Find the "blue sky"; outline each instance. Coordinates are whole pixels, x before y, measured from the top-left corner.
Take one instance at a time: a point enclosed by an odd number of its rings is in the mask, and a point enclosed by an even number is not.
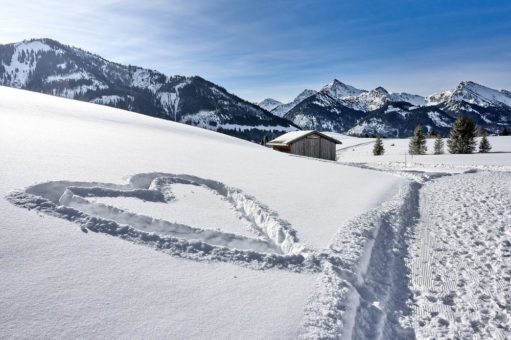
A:
[[[0,44],[36,37],[47,37],[94,52],[110,60],[156,69],[167,74],[198,75],[221,85],[245,99],[256,101],[269,96],[282,101],[290,100],[305,88],[317,89],[335,78],[360,88],[370,89],[381,85],[392,91],[406,91],[425,95],[452,87],[462,80],[472,80],[491,87],[511,89],[511,1],[452,1],[448,0],[410,1],[312,1],[220,0],[122,1],[0,0]]]

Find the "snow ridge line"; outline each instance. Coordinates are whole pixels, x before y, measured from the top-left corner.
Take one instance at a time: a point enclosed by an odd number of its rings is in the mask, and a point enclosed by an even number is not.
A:
[[[222,183],[193,176],[156,173],[133,175],[126,186],[107,183],[58,181],[37,184],[22,191],[14,191],[8,194],[6,198],[15,205],[29,209],[35,209],[44,213],[80,224],[82,231],[101,232],[140,244],[152,247],[169,254],[199,261],[211,261],[230,262],[254,269],[265,269],[274,268],[295,271],[319,272],[321,265],[311,248],[299,244],[296,233],[287,222],[279,218],[277,214],[240,190],[226,186]],[[112,206],[88,201],[85,197],[131,197],[154,202],[168,202],[172,200],[171,185],[174,183],[205,186],[227,199],[238,214],[252,222],[255,228],[262,233],[264,237],[254,238],[212,230],[196,228],[129,212]]]
[[[406,251],[406,234],[412,229],[418,218],[418,195],[421,184],[416,182],[408,182],[400,188],[399,193],[391,200],[359,216],[342,226],[334,238],[330,247],[331,252],[327,262],[323,264],[323,271],[316,285],[315,293],[311,296],[305,309],[305,314],[299,338],[308,339],[394,338],[414,338],[413,329],[399,325],[397,311],[402,310],[410,293],[404,290],[402,282],[406,282],[406,267],[402,258]]]

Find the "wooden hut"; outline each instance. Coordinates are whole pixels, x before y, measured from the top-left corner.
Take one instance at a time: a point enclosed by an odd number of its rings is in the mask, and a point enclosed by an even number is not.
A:
[[[343,143],[331,137],[317,131],[310,130],[308,131],[295,131],[287,133],[270,141],[266,145],[270,146],[275,150],[288,153],[305,156],[329,160],[336,160],[336,144],[341,144]]]

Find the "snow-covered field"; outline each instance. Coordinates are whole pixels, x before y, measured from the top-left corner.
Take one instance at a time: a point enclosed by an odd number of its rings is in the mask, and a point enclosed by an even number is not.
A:
[[[408,186],[405,180],[373,171],[285,155],[254,144],[205,130],[98,105],[0,87],[0,190],[2,197],[0,201],[0,314],[1,338],[38,338],[295,338],[299,335],[339,331],[344,323],[340,317],[357,289],[339,273],[352,273],[362,285],[364,271],[371,256],[371,244],[380,211],[384,202],[393,201],[398,205]],[[329,290],[325,279],[343,284],[345,296]],[[355,219],[369,211],[373,220],[359,227]],[[336,307],[329,304],[336,295],[339,299]]]
[[[426,155],[412,156],[408,154],[408,147],[409,139],[383,139],[385,154],[381,156],[374,156],[372,152],[375,139],[369,138],[357,138],[335,134],[329,134],[341,140],[344,144],[338,145],[338,161],[346,163],[368,163],[375,167],[383,167],[397,169],[405,168],[426,171],[463,171],[469,169],[485,169],[511,171],[511,136],[490,136],[488,138],[492,147],[491,153],[486,154],[454,155],[448,153],[446,139],[444,141],[445,147],[444,149],[445,153],[441,155],[434,155],[434,139],[427,139],[427,146],[428,150]]]
[[[428,155],[413,156],[407,155],[409,139],[384,139],[385,156],[372,156],[374,139],[360,139],[358,143],[353,137],[336,135],[344,144],[338,146],[338,161],[364,168],[369,168],[410,178],[420,183],[419,198],[417,202],[418,222],[409,224],[403,255],[406,260],[406,278],[402,293],[410,296],[402,310],[404,316],[401,320],[402,324],[414,329],[414,336],[421,339],[491,339],[509,339],[511,335],[511,137],[488,137],[493,149],[487,154],[453,155],[449,154],[433,155],[433,140],[428,140]]]
[[[98,105],[0,87],[0,283],[0,338],[181,338],[332,339],[511,338],[511,137],[489,137],[494,150],[491,154],[410,156],[404,163],[408,140],[384,140],[386,155],[377,157],[371,153],[374,140],[330,134],[344,143],[338,146],[338,162],[321,161],[285,154],[214,132]]]

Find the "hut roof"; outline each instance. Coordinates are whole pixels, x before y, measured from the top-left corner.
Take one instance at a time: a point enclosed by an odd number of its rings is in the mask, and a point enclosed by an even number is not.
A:
[[[270,141],[265,145],[274,146],[284,146],[289,145],[295,142],[312,134],[320,135],[319,136],[337,144],[342,144],[342,142],[338,140],[320,132],[313,130],[304,130],[300,131],[294,131],[286,133]]]

